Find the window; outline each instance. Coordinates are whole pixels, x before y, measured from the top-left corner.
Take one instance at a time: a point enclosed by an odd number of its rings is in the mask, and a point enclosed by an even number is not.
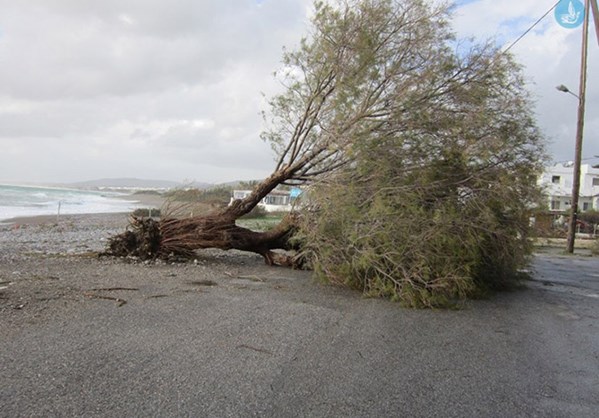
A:
[[[264,198],[264,202],[265,204],[276,205],[285,205],[289,203],[289,199],[288,196],[274,195],[268,195]]]
[[[599,186],[599,177],[596,177],[592,179],[592,186]]]
[[[553,175],[551,180],[553,184],[559,184],[561,179],[561,177],[557,175]]]
[[[583,211],[586,211],[590,209],[590,203],[588,202],[584,202],[583,205]]]
[[[233,196],[234,199],[242,199],[249,195],[249,192],[243,191],[234,191]]]
[[[560,210],[560,201],[551,200],[551,210]]]

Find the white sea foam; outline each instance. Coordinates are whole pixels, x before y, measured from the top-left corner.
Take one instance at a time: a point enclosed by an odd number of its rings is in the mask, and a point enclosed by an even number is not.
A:
[[[133,200],[122,200],[123,194],[117,193],[58,188],[8,185],[0,185],[0,221],[16,217],[46,215],[67,214],[106,213],[127,212],[141,206]]]

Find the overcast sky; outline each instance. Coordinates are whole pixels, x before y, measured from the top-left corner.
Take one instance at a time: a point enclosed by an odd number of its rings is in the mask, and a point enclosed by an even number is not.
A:
[[[266,177],[272,170],[274,157],[269,146],[258,138],[263,125],[260,111],[267,109],[263,93],[270,97],[279,87],[271,74],[279,67],[283,45],[293,49],[306,31],[312,1],[306,0],[0,0],[0,182],[66,182],[108,177],[131,177],[185,181],[222,182]],[[577,101],[573,96],[556,91],[555,86],[564,84],[577,93],[580,62],[581,28],[567,30],[557,25],[552,13],[511,50],[524,67],[537,103],[538,122],[550,142],[549,149],[555,161],[573,159]],[[555,0],[474,0],[457,2],[453,26],[460,37],[493,38],[508,45],[555,4]],[[591,22],[584,158],[599,154],[599,77],[599,48]]]

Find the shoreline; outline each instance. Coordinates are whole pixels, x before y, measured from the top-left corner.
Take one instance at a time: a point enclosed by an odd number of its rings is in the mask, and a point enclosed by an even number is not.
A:
[[[0,219],[0,227],[22,225],[36,225],[55,224],[82,217],[97,216],[119,215],[123,216],[128,215],[135,209],[129,211],[109,212],[90,212],[71,214],[46,214],[26,216],[18,216],[5,219]],[[131,202],[141,208],[161,209],[166,200],[162,195],[139,193],[135,194],[116,196],[117,199]]]
[[[0,227],[13,227],[51,225],[58,225],[71,222],[78,220],[80,221],[94,217],[111,217],[116,216],[125,218],[128,217],[131,212],[102,212],[98,213],[63,214],[59,216],[55,215],[43,215],[23,216],[0,220]]]
[[[163,206],[167,199],[162,195],[150,193],[139,193],[135,192],[135,193],[125,195],[115,196],[116,199],[134,202],[144,206],[140,208],[148,208],[159,209]]]

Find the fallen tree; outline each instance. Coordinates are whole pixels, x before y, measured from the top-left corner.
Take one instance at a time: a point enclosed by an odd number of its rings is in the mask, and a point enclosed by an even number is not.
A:
[[[295,249],[293,237],[298,227],[298,214],[292,213],[270,231],[257,232],[238,226],[236,220],[248,213],[266,196],[279,185],[304,185],[335,178],[337,187],[352,186],[352,179],[378,175],[376,168],[371,172],[361,163],[394,165],[394,161],[402,162],[395,169],[379,171],[392,173],[407,172],[418,181],[417,167],[437,160],[427,157],[442,153],[446,142],[454,149],[463,146],[482,150],[478,153],[463,153],[477,159],[486,159],[484,150],[509,145],[509,141],[495,142],[489,138],[502,131],[501,138],[517,137],[525,155],[528,133],[519,131],[521,124],[498,123],[511,117],[528,118],[530,114],[513,115],[514,108],[519,112],[526,107],[512,105],[526,102],[519,88],[513,89],[505,106],[485,107],[485,103],[496,103],[489,99],[502,94],[492,83],[518,68],[508,59],[499,59],[501,54],[488,46],[471,46],[468,50],[455,43],[448,27],[448,7],[443,5],[431,5],[421,0],[347,0],[334,3],[316,2],[309,36],[303,39],[298,50],[285,53],[283,59],[284,66],[279,75],[286,90],[271,100],[267,121],[269,125],[262,137],[271,144],[277,156],[276,165],[272,174],[254,187],[250,195],[210,214],[179,219],[166,216],[161,220],[133,219],[130,230],[111,239],[107,253],[115,255],[133,255],[144,259],[192,255],[196,250],[205,248],[236,249],[261,254],[268,264],[294,265],[294,258],[274,251]],[[360,195],[367,197],[379,193],[373,187],[384,183],[361,181]],[[477,120],[477,130],[469,131],[470,111],[477,115],[487,111],[489,116],[483,121]],[[452,186],[440,194],[462,193],[459,183],[448,181]],[[501,153],[489,153],[490,164],[501,164]],[[443,176],[456,174],[450,171],[437,170],[439,177],[430,181],[444,181]],[[320,196],[320,206],[332,210],[327,196]],[[531,153],[539,151],[537,137],[532,135]],[[373,150],[386,153],[383,160],[372,156]],[[435,118],[435,109],[443,109],[443,118]],[[335,177],[349,174],[348,182]],[[509,90],[512,86],[503,83],[501,87]],[[357,202],[351,210],[361,210]]]
[[[296,228],[296,213],[289,213],[276,227],[264,232],[258,232],[236,225],[236,220],[252,211],[255,206],[278,185],[295,178],[290,172],[302,169],[305,165],[301,161],[293,166],[279,169],[275,173],[255,187],[250,196],[240,200],[236,200],[230,205],[211,214],[181,218],[167,216],[159,221],[148,218],[131,217],[130,229],[109,239],[108,249],[105,254],[119,256],[134,256],[143,259],[191,257],[197,249],[214,248],[225,250],[235,249],[257,253],[263,256],[267,265],[296,266],[298,261],[287,254],[272,252],[277,249],[286,250],[294,249],[291,239]]]
[[[290,258],[274,254],[273,249],[292,249],[289,239],[295,228],[295,215],[290,215],[272,230],[260,233],[237,226],[235,221],[252,210],[260,201],[279,185],[303,185],[337,170],[350,162],[353,156],[347,151],[352,142],[367,139],[371,133],[391,112],[402,89],[427,77],[427,61],[435,58],[428,51],[428,45],[436,43],[437,27],[446,27],[443,19],[446,14],[445,7],[427,7],[419,0],[401,3],[382,1],[347,1],[335,7],[316,1],[311,35],[303,39],[298,51],[285,53],[283,58],[284,68],[280,75],[286,90],[271,101],[270,127],[263,135],[263,139],[270,142],[278,158],[273,174],[256,186],[248,197],[212,214],[182,219],[165,218],[159,222],[133,218],[132,229],[111,239],[106,253],[121,256],[132,255],[144,258],[167,257],[171,254],[184,255],[203,248],[237,249],[260,253],[269,264],[290,264]],[[427,106],[423,96],[421,106]]]
[[[106,255],[125,256],[134,256],[143,260],[152,259],[169,259],[192,258],[197,249],[214,248],[225,250],[234,249],[253,252],[262,255],[268,265],[298,266],[298,262],[292,257],[286,254],[273,252],[274,249],[290,250],[294,249],[290,239],[296,228],[295,218],[293,214],[289,215],[273,229],[265,232],[258,232],[235,225],[236,217],[227,217],[220,213],[186,218],[167,218],[157,221],[151,218],[143,218],[131,217],[130,228],[123,233],[110,238]]]

